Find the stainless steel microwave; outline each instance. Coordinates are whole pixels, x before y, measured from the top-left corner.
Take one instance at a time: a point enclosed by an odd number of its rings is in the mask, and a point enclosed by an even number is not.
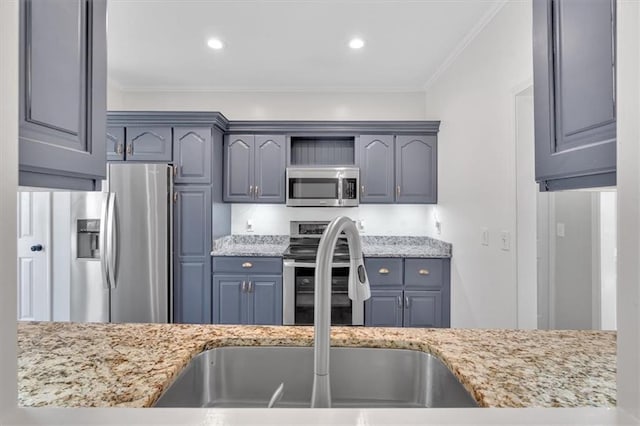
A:
[[[359,168],[353,167],[297,167],[286,169],[286,206],[352,207],[359,205]]]

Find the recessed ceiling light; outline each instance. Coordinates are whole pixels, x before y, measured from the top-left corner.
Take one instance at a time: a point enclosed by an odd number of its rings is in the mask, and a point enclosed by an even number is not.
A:
[[[221,40],[220,40],[216,38],[212,38],[207,41],[207,45],[212,49],[217,50],[221,49],[225,46],[224,45]]]
[[[352,38],[349,43],[349,47],[353,49],[359,49],[363,47],[365,43],[364,42],[361,38]]]

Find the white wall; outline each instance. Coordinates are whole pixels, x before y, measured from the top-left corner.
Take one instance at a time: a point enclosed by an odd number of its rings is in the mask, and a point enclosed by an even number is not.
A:
[[[431,236],[439,238],[435,233],[435,227],[433,221],[433,212],[437,207],[426,205],[361,205],[356,208],[298,208],[281,205],[249,204],[233,204],[232,209],[232,234],[247,234],[247,221],[252,220],[254,234],[274,234],[278,235],[289,234],[289,221],[316,220],[330,220],[340,215],[344,215],[356,220],[362,220],[364,227],[360,232],[365,235],[376,235]]]
[[[454,250],[452,262],[452,327],[517,327],[516,257],[514,250],[502,251],[498,242],[500,231],[505,230],[511,233],[513,246],[516,224],[514,91],[532,78],[531,1],[508,2],[426,93],[427,116],[443,120],[439,137],[439,213],[443,226],[442,239],[452,243]],[[481,246],[480,241],[481,227],[488,227],[490,235],[490,246]]]
[[[71,291],[70,287],[71,275],[71,240],[70,242],[71,229],[70,192],[54,191],[52,194],[52,207],[51,211],[52,235],[53,246],[52,251],[52,260],[53,318],[54,321],[69,321],[70,317]]]
[[[423,120],[425,116],[424,93],[420,92],[399,93],[395,92],[272,92],[170,92],[120,91],[111,83],[107,100],[108,110],[122,110],[221,111],[228,119],[235,120]]]

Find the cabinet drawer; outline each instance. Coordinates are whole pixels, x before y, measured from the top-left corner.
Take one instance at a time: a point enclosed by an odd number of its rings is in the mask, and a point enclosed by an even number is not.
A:
[[[213,272],[243,273],[250,274],[257,273],[282,274],[282,259],[278,257],[245,257],[225,256],[213,257]]]
[[[423,259],[414,258],[410,259],[405,259],[404,282],[406,287],[431,288],[441,288],[443,284],[443,270],[446,259]]]
[[[370,285],[375,286],[402,286],[403,268],[403,258],[365,258],[365,264],[366,270]]]

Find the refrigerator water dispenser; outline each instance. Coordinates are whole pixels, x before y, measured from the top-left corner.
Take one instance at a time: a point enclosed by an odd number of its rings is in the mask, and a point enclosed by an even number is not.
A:
[[[100,249],[99,251],[100,244],[100,219],[77,219],[77,257],[80,259],[100,259]]]

